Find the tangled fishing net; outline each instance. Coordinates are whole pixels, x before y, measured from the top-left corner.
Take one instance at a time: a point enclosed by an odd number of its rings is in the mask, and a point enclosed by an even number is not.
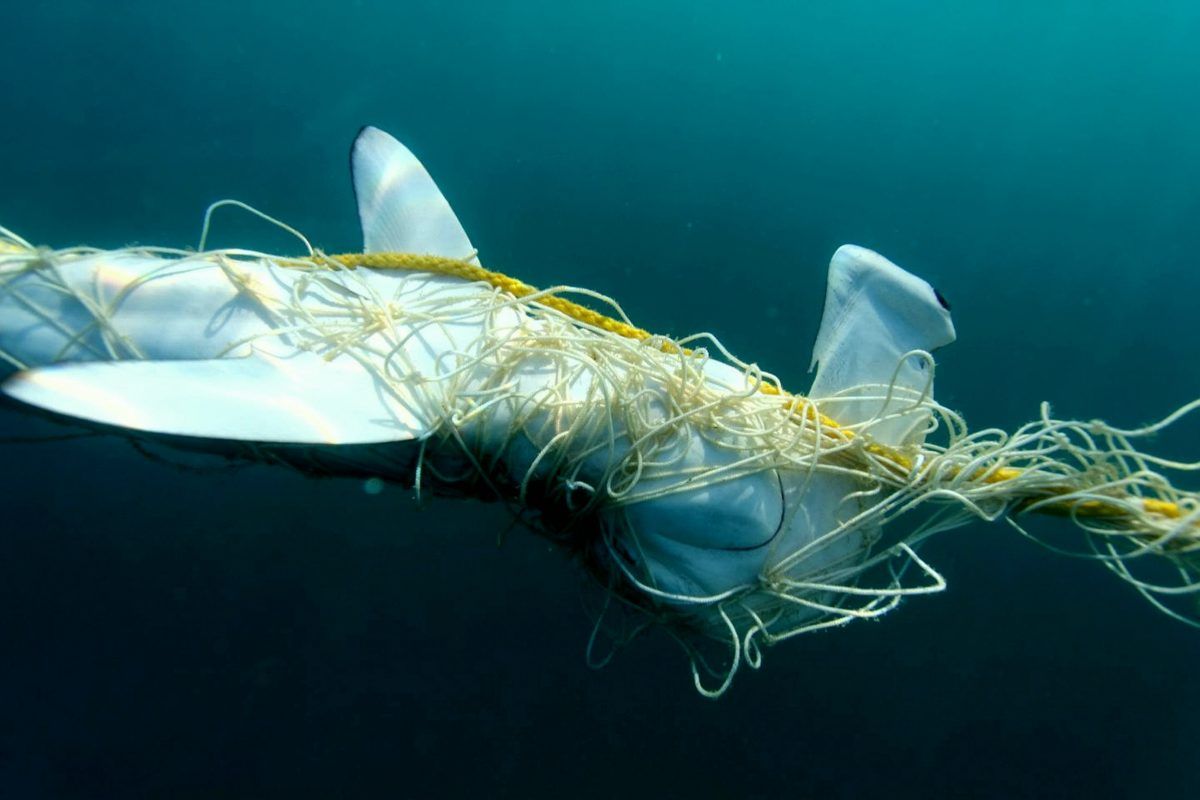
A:
[[[689,649],[696,686],[705,695],[720,696],[743,664],[758,668],[764,646],[807,632],[882,616],[910,595],[940,592],[946,583],[917,550],[925,538],[975,519],[1005,522],[1046,546],[1096,560],[1173,618],[1197,626],[1194,598],[1200,587],[1200,496],[1173,486],[1170,474],[1200,470],[1200,462],[1171,461],[1141,452],[1136,442],[1160,432],[1200,406],[1195,400],[1152,425],[1124,430],[1099,421],[1059,420],[1043,404],[1039,418],[1010,433],[996,429],[969,431],[962,417],[924,392],[873,384],[821,401],[787,393],[775,376],[733,355],[710,333],[670,339],[637,329],[611,297],[565,285],[539,291],[468,261],[395,253],[328,255],[310,248],[300,259],[236,249],[191,251],[136,248],[114,252],[160,261],[113,293],[67,279],[74,265],[101,252],[92,249],[38,250],[6,230],[0,243],[0,293],[23,293],[21,279],[32,276],[89,310],[91,325],[72,331],[57,358],[142,358],[145,354],[120,331],[120,304],[143,287],[189,270],[217,270],[269,320],[265,331],[224,348],[229,355],[272,339],[331,359],[353,358],[395,395],[420,404],[419,414],[431,424],[413,471],[380,476],[424,488],[494,497],[508,504],[523,522],[571,550],[607,591],[591,642],[614,615],[635,614],[634,632],[659,622]],[[787,553],[774,553],[756,580],[707,596],[664,591],[629,553],[637,548],[621,525],[621,509],[771,471],[808,481],[832,474],[853,481],[834,524]],[[471,345],[441,355],[432,374],[412,363],[410,344],[430,331],[466,325],[479,330]],[[896,448],[875,442],[871,429],[891,419],[919,417],[924,443]],[[1079,539],[1044,541],[1023,522],[1035,512],[1069,519]],[[889,413],[851,426],[836,423],[839,403],[875,400]],[[697,466],[680,459],[680,443],[697,439],[727,455],[718,466]],[[710,378],[713,359],[735,369],[739,380],[723,383]],[[461,292],[426,291],[445,275],[463,279]],[[55,309],[17,298],[53,325],[59,324]],[[545,377],[531,391],[520,377],[533,369]],[[393,276],[385,291],[369,275],[383,270]],[[718,659],[705,656],[705,641],[723,643]],[[11,354],[0,354],[15,368],[27,366]]]

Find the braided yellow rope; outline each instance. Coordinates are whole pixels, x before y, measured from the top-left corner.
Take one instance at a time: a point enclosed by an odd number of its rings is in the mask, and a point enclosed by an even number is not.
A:
[[[329,255],[325,257],[345,267],[361,266],[376,269],[399,269],[429,272],[476,282],[483,282],[519,298],[537,294],[540,290],[517,279],[462,260],[436,256],[389,252],[384,253]],[[585,324],[635,340],[644,340],[652,337],[652,333],[560,297],[549,295],[539,298],[538,302]],[[669,349],[674,349],[668,342]]]
[[[318,257],[344,268],[363,267],[380,270],[406,270],[426,272],[488,284],[517,298],[538,294],[540,290],[518,279],[463,260],[440,256],[397,252],[325,254]],[[635,340],[647,340],[654,336],[650,332],[559,296],[548,294],[538,298],[537,302],[589,326]],[[774,384],[764,382],[759,388],[763,393],[793,398],[789,411],[802,411],[811,419],[818,418],[825,434],[847,442],[857,435],[815,409],[803,396],[790,394]],[[1093,500],[1084,502],[1040,505],[1035,509],[1042,513],[1111,518],[1124,516],[1128,513],[1118,505]],[[915,461],[900,451],[874,442],[865,444],[866,450],[892,464],[897,470],[907,473],[914,469]],[[1184,512],[1177,503],[1151,498],[1141,498],[1144,511],[1172,519],[1179,519]],[[985,483],[996,484],[1019,477],[1023,470],[1005,466],[987,473],[981,469],[980,475]],[[678,347],[663,337],[661,347],[667,352],[676,352]],[[1068,494],[1073,489],[1065,486],[1058,490],[1046,490],[1051,494]]]
[[[774,377],[759,381],[757,368],[736,358],[712,338],[712,344],[748,383],[741,392],[724,393],[700,377],[670,399],[681,410],[660,425],[628,401],[658,386],[676,386],[684,343],[635,327],[604,294],[562,286],[543,290],[470,261],[398,252],[324,255],[293,229],[267,218],[300,238],[308,255],[292,258],[243,249],[190,250],[136,247],[108,252],[129,260],[130,269],[104,272],[96,248],[38,249],[0,227],[0,295],[20,278],[79,303],[86,319],[68,326],[51,311],[32,306],[42,322],[68,340],[57,360],[72,360],[81,340],[98,330],[101,344],[82,358],[144,359],[113,319],[122,300],[143,285],[203,270],[217,270],[261,312],[265,327],[217,354],[221,358],[260,337],[287,337],[287,344],[333,357],[348,353],[386,385],[413,377],[448,380],[416,398],[435,413],[470,410],[479,432],[496,419],[498,454],[517,438],[538,453],[515,485],[514,504],[526,504],[526,488],[544,479],[567,501],[580,486],[597,502],[563,503],[565,512],[605,514],[594,542],[597,571],[623,600],[670,624],[679,610],[690,632],[729,641],[731,666],[713,673],[723,683],[715,691],[704,688],[698,667],[706,663],[689,646],[697,688],[711,697],[722,693],[741,663],[761,664],[760,645],[859,619],[876,619],[909,596],[941,591],[946,581],[912,549],[932,535],[977,519],[1003,519],[1023,535],[1053,550],[1096,559],[1171,618],[1200,627],[1200,493],[1174,488],[1169,477],[1181,471],[1200,474],[1200,462],[1183,463],[1140,452],[1135,442],[1200,409],[1196,399],[1156,423],[1125,431],[1100,421],[1053,420],[1045,403],[1040,418],[1012,431],[970,431],[962,417],[926,394],[884,420],[917,411],[936,435],[920,445],[891,447],[872,440],[873,420],[847,427],[819,412],[828,402],[786,392]],[[637,546],[637,527],[626,512],[633,504],[770,471],[808,492],[806,474],[849,477],[837,514],[794,537],[787,549],[768,555],[756,577],[717,594],[673,593],[659,589],[651,566],[632,566],[619,537]],[[475,345],[463,347],[461,363],[426,374],[407,360],[397,338],[431,325],[481,320]],[[693,468],[667,458],[642,471],[661,451],[645,432],[683,437],[705,436],[735,462]],[[1083,535],[1086,548],[1063,548],[1015,519],[1026,512],[1066,516]],[[464,292],[419,286],[386,286],[362,272],[391,270],[449,277],[475,285]],[[554,363],[561,379],[550,396],[504,389],[526,364]],[[480,460],[475,455],[494,446],[456,439],[466,460],[484,476],[503,460]],[[493,310],[511,310],[515,297],[531,314],[531,326],[493,325]],[[578,401],[563,389],[578,376],[594,378],[605,391]],[[593,486],[575,479],[594,455],[607,465]],[[457,392],[467,371],[489,378],[487,392]],[[879,400],[880,386],[863,386],[834,400]],[[527,426],[527,408],[549,416],[565,408],[552,424]],[[610,305],[619,320],[570,300],[565,295]],[[419,488],[426,451],[422,443],[413,483]],[[446,482],[476,477],[456,465]],[[65,278],[73,264],[86,272],[75,284]],[[276,266],[308,274],[279,276]],[[447,438],[466,427],[448,423]],[[507,499],[509,483],[494,488]]]

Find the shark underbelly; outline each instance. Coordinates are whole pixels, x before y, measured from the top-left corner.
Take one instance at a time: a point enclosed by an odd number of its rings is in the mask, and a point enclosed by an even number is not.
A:
[[[120,409],[121,398],[85,397],[88,404],[110,409],[102,423],[186,449],[279,460],[313,473],[380,477],[410,485],[423,459],[428,489],[510,501],[535,497],[546,503],[585,506],[630,574],[667,598],[709,596],[752,585],[779,557],[834,525],[845,512],[835,500],[854,488],[838,476],[798,477],[773,469],[716,482],[679,479],[680,470],[707,474],[736,462],[743,454],[708,442],[700,429],[677,428],[671,441],[640,450],[671,469],[642,465],[638,494],[610,497],[633,446],[619,392],[604,391],[594,370],[565,367],[562,358],[513,341],[539,341],[541,323],[515,305],[496,304],[492,288],[434,275],[350,270],[312,271],[265,261],[203,255],[175,258],[131,250],[49,260],[31,253],[23,265],[8,257],[0,301],[0,347],[12,369],[97,362],[134,363],[135,395],[163,399],[152,405],[163,418],[148,420],[140,408]],[[72,371],[34,370],[31,388],[79,399],[83,392],[104,392],[105,380],[64,387]],[[713,360],[704,366],[705,379],[728,390],[740,389],[746,379],[740,371]],[[473,475],[462,487],[434,476]],[[650,383],[647,394],[667,397],[667,388]]]

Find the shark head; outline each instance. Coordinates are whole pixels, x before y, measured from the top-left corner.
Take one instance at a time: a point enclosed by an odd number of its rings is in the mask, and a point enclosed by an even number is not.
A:
[[[920,409],[904,410],[924,393],[932,394],[931,364],[925,355],[956,340],[948,302],[928,282],[908,272],[872,250],[846,244],[836,251],[829,266],[825,307],[813,351],[812,366],[817,371],[808,395],[824,402],[822,410],[843,425],[867,424],[867,429],[874,440],[893,445],[906,444],[917,435],[928,413]],[[883,421],[884,415],[898,415]]]

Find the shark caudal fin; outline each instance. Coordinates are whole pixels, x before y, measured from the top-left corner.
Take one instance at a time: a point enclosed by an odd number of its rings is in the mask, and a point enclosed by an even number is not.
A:
[[[927,388],[933,392],[928,363],[920,357],[903,356],[913,350],[931,351],[955,341],[955,332],[947,303],[931,285],[869,249],[846,244],[838,249],[831,260],[824,312],[814,347],[812,365],[817,370],[809,395],[823,401],[828,414],[843,425],[862,423],[912,407],[915,398]],[[872,423],[868,431],[875,440],[890,444],[905,444],[925,419],[928,412],[917,409],[889,420]],[[897,390],[884,408],[890,385]]]
[[[329,360],[302,349],[274,357],[258,348],[250,356],[196,360],[185,347],[175,359],[170,343],[157,342],[143,350],[159,353],[156,360],[137,359],[57,363],[19,372],[0,385],[0,391],[17,400],[52,413],[98,425],[119,427],[139,432],[232,441],[332,445],[414,440],[429,433],[434,415],[420,389],[403,381],[387,380],[348,355]],[[368,126],[356,137],[351,154],[352,173],[366,252],[397,251],[474,260],[474,248],[434,181],[411,152],[390,135]],[[211,312],[195,317],[196,338],[203,338],[211,322]],[[185,312],[178,305],[163,309],[177,317]],[[114,335],[120,335],[121,317],[113,319]],[[251,271],[259,266],[247,263],[240,268]]]
[[[18,373],[2,385],[5,395],[49,412],[91,423],[149,433],[234,441],[326,445],[378,443],[416,439],[428,431],[416,399],[404,399],[353,361],[328,362],[314,353],[300,353],[288,358],[256,356],[195,361],[127,361],[64,363]]]

